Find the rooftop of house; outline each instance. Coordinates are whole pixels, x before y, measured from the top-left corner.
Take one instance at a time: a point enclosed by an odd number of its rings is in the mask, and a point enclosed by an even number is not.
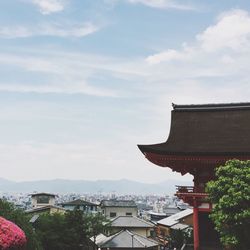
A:
[[[145,154],[152,153],[163,155],[220,155],[224,156],[245,155],[250,156],[250,103],[230,103],[228,104],[214,104],[192,105],[179,105],[173,104],[173,107],[171,119],[171,127],[168,139],[163,143],[148,145],[138,145],[139,149]]]
[[[185,229],[190,228],[190,226],[186,224],[180,223],[178,223],[170,227],[171,229],[176,230],[187,230]]]
[[[57,195],[50,193],[40,192],[42,193],[35,193],[31,194],[31,197],[42,196],[42,195],[45,196],[56,197]]]
[[[166,215],[166,216],[170,216],[179,212],[180,212],[180,209],[176,207],[165,207],[164,206],[163,211]]]
[[[136,203],[132,200],[102,200],[100,204],[101,207],[133,207],[137,208],[137,207]]]
[[[54,208],[55,209],[67,211],[65,209],[59,206],[51,205],[46,205],[44,206],[35,208],[27,210],[24,212],[29,213],[42,212],[49,211],[49,210]]]
[[[138,234],[132,232],[128,230],[123,230],[109,237],[106,237],[106,240],[103,234],[100,238],[96,237],[96,243],[99,247],[104,248],[124,248],[146,248],[151,247],[158,246],[158,242],[155,241],[142,236]]]
[[[61,203],[62,206],[98,206],[97,204],[93,203],[80,199],[75,199],[77,200],[68,201],[70,202]]]
[[[111,227],[128,228],[153,228],[154,226],[155,225],[151,223],[137,217],[133,216],[119,216],[111,221]]]
[[[170,227],[180,222],[178,221],[188,216],[193,214],[193,209],[185,209],[187,210],[180,211],[180,212],[168,217],[161,220],[157,221],[157,225],[158,224],[165,226]]]
[[[178,204],[177,207],[179,210],[184,210],[188,208],[191,208],[189,204],[183,203],[182,204]]]

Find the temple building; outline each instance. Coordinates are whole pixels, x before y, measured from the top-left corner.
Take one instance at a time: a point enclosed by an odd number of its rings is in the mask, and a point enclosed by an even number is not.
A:
[[[177,105],[173,104],[173,109],[171,115],[171,125],[169,137],[166,142],[152,145],[137,145],[148,160],[157,165],[163,167],[168,167],[177,172],[184,174],[189,173],[194,176],[194,187],[184,187],[178,186],[176,195],[183,200],[193,206],[194,245],[194,250],[213,249],[221,249],[218,234],[215,232],[214,227],[208,216],[213,206],[206,199],[205,187],[206,183],[215,178],[215,167],[225,164],[226,161],[231,159],[250,160],[250,103],[237,103],[235,104],[219,104],[197,105]]]

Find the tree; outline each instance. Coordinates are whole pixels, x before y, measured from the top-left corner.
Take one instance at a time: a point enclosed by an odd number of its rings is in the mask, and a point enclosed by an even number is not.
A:
[[[249,231],[250,225],[250,161],[229,160],[231,161],[226,162],[225,166],[221,166],[216,169],[216,178],[214,181],[210,181],[207,185],[207,191],[209,195],[209,200],[213,203],[214,207],[210,216],[215,225],[215,229],[219,232],[221,241],[223,245],[230,247],[230,249],[238,249],[245,250],[249,249],[250,243]]]
[[[110,228],[110,221],[105,218],[102,214],[98,213],[96,214],[92,214],[86,215],[87,229],[87,234],[89,238],[92,237],[93,237],[94,241],[94,246],[96,249],[96,238],[98,234],[107,232]]]
[[[93,242],[89,240],[93,235],[94,237],[103,231],[106,226],[102,223],[104,222],[103,216],[99,215],[90,215],[86,214],[82,211],[77,209],[72,211],[67,211],[66,214],[46,214],[40,215],[35,224],[35,230],[39,238],[44,249],[49,250],[77,250],[88,249],[93,246]]]
[[[68,228],[68,232],[67,232],[69,236],[68,242],[70,242],[71,248],[72,249],[83,249],[83,246],[87,246],[86,247],[90,245],[90,237],[88,233],[88,227],[89,229],[88,222],[86,216],[82,210],[77,209],[72,211],[68,211],[65,216],[65,220],[67,228]]]
[[[192,244],[193,242],[193,232],[192,228],[188,228],[187,230],[179,230],[181,229],[175,230],[170,230],[170,234],[168,238],[169,244],[170,247],[172,248],[177,247],[175,248],[180,249],[183,245],[184,244]]]
[[[15,205],[2,199],[0,199],[0,216],[4,217],[6,219],[11,221],[17,225],[24,231],[27,238],[27,244],[26,249],[29,250],[40,250],[41,246],[39,241],[35,233],[34,232],[32,227],[29,221],[30,218],[25,214],[23,210],[16,208]]]
[[[65,222],[65,216],[61,214],[57,213],[52,214],[46,213],[44,213],[39,216],[34,225],[35,231],[39,238],[41,242],[43,249],[50,250],[68,250],[72,249],[73,250],[75,248],[70,248],[69,234],[70,233]]]

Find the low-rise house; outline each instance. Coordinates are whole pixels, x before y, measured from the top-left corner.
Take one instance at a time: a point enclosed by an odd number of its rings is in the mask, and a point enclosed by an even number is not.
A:
[[[136,203],[132,200],[102,200],[100,204],[100,208],[102,212],[103,215],[107,218],[114,218],[120,216],[137,216],[138,214],[138,209]]]
[[[35,194],[31,194],[31,201],[32,207],[33,209],[46,206],[53,205],[51,206],[55,205],[55,200],[56,196],[55,194],[47,193],[33,193]]]
[[[31,215],[47,213],[51,214],[56,213],[62,213],[62,214],[66,212],[67,211],[63,208],[59,206],[51,205],[46,205],[48,206],[44,206],[35,208],[28,210],[24,211],[28,214],[32,214]]]
[[[164,207],[163,211],[166,215],[168,217],[180,212],[182,210],[176,207]]]
[[[140,250],[141,249],[154,250],[158,250],[159,246],[158,242],[135,233],[128,230],[123,230],[115,234],[108,237],[103,236],[105,235],[97,236],[95,242],[98,247],[102,250],[111,250],[132,249],[136,249]]]
[[[97,213],[98,205],[81,199],[77,199],[75,200],[59,204],[67,210],[74,211],[72,210],[78,209],[85,212],[86,213]]]
[[[187,209],[168,217],[161,220],[157,221],[157,230],[163,237],[168,236],[169,236],[171,228],[173,230],[174,230],[178,229],[183,230],[193,226],[193,210],[191,209]]]
[[[145,237],[149,237],[153,235],[154,230],[155,226],[154,224],[146,221],[134,216],[119,216],[111,221],[109,226],[110,234],[113,234],[118,232],[122,230],[128,230]]]
[[[163,212],[148,211],[147,214],[148,219],[153,222],[156,222],[167,217],[167,214]]]

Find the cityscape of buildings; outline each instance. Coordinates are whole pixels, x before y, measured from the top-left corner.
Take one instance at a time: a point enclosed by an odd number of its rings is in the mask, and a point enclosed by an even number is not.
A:
[[[138,237],[139,241],[147,242],[147,245],[154,247],[151,249],[159,249],[160,245],[165,250],[169,244],[169,240],[167,240],[170,235],[171,230],[185,230],[192,229],[192,209],[186,203],[174,196],[150,195],[120,195],[112,193],[110,194],[85,194],[73,193],[63,194],[41,193],[0,193],[0,198],[13,204],[24,211],[31,216],[30,223],[35,223],[41,214],[47,213],[51,214],[58,213],[64,213],[78,209],[87,214],[95,214],[99,213],[111,221],[111,228],[105,235],[101,234],[96,239],[96,244],[104,250],[110,240],[118,240],[121,245],[127,244],[129,249],[131,242],[124,239],[129,236],[134,237]]]
[[[79,199],[99,205],[102,200],[110,200],[114,199],[119,200],[133,200],[137,205],[139,210],[154,211],[162,214],[165,210],[165,208],[172,207],[180,207],[182,210],[185,206],[185,204],[175,196],[164,195],[128,195],[130,194],[124,195],[120,195],[112,193],[108,194],[99,194],[101,193],[93,194],[68,193],[64,194],[55,194],[55,204],[60,204],[68,202]],[[36,193],[21,193],[15,192],[17,193],[0,192],[0,198],[8,201],[14,204],[22,209],[27,210],[32,208],[32,199],[31,195]]]

